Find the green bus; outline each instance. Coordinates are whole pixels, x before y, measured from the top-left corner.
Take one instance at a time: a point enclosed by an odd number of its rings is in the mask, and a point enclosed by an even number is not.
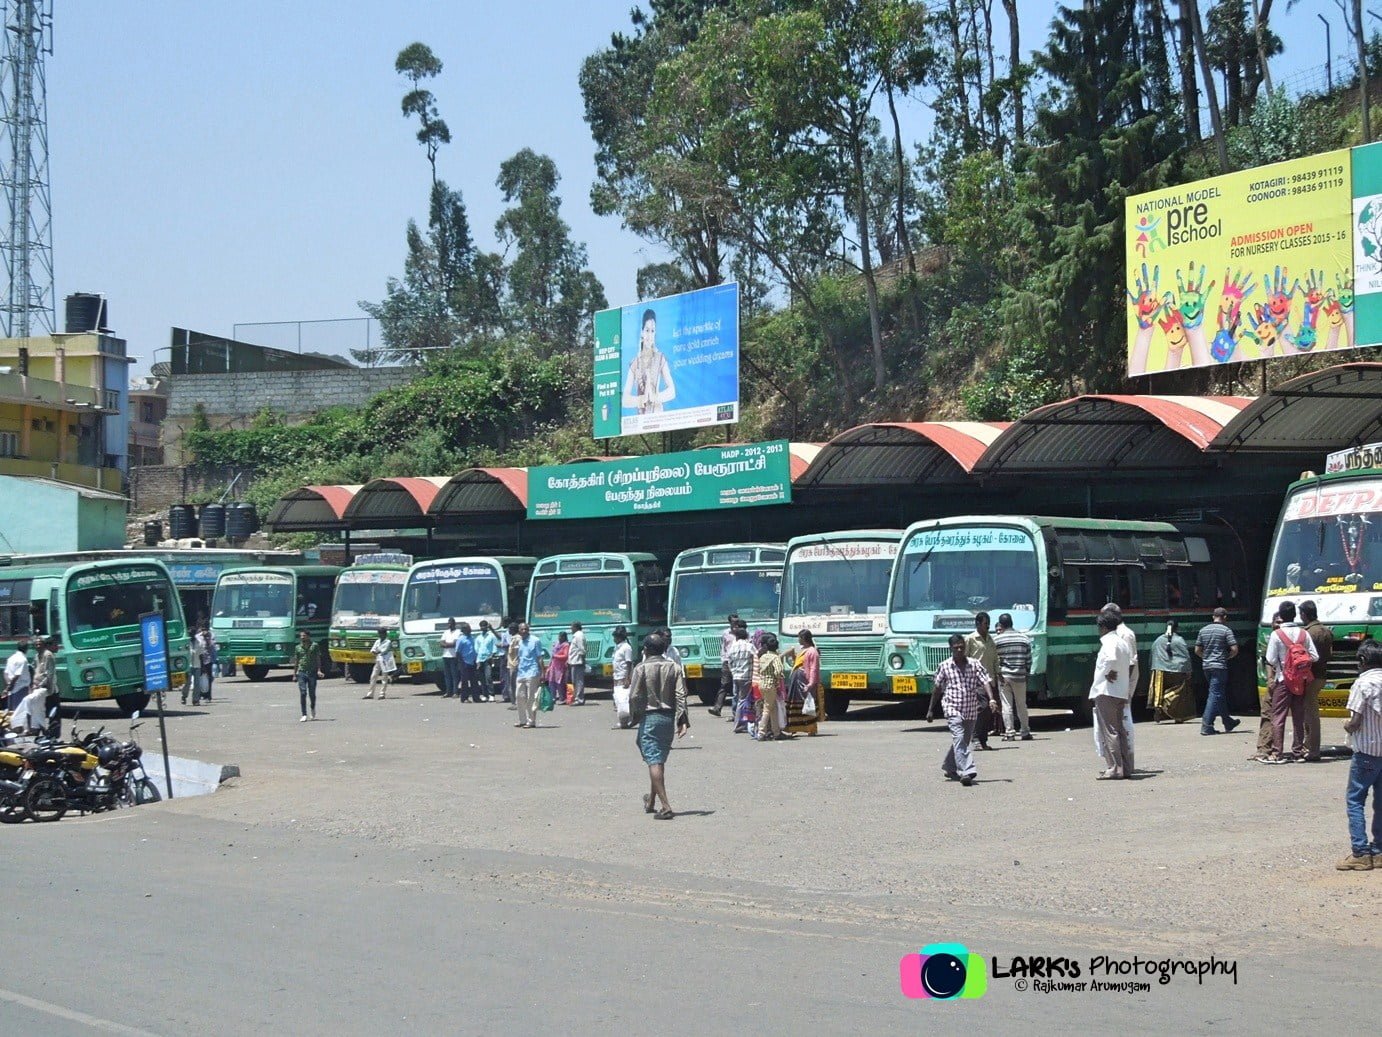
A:
[[[781,584],[786,551],[783,544],[722,544],[682,551],[673,562],[669,587],[669,628],[683,661],[689,686],[709,706],[717,699],[720,677],[720,645],[728,614],[737,613],[749,626],[774,624],[778,616]]]
[[[43,561],[0,557],[0,653],[9,656],[20,639],[55,635],[59,640],[55,672],[58,695],[64,701],[114,700],[126,716],[146,707],[150,696],[144,691],[140,616],[157,611],[165,617],[172,690],[182,689],[188,679],[190,648],[187,626],[176,590],[166,567],[157,560],[136,556],[125,559],[81,562]]]
[[[334,590],[341,568],[336,566],[298,565],[290,566],[258,566],[227,570],[218,578],[212,602],[211,628],[219,647],[219,656],[224,671],[231,664],[243,670],[247,680],[262,681],[273,667],[290,667],[299,631],[306,630],[315,642],[324,640],[328,634]]]
[[[1345,716],[1347,698],[1356,674],[1356,655],[1359,644],[1367,638],[1382,639],[1382,442],[1330,454],[1324,475],[1308,472],[1290,485],[1274,536],[1268,564],[1258,638],[1258,660],[1263,657],[1272,617],[1284,601],[1314,600],[1320,620],[1334,631],[1334,649],[1319,700],[1324,715]],[[1265,674],[1260,667],[1257,675],[1259,694],[1266,695]]]
[[[381,627],[389,628],[393,640],[397,643],[402,606],[403,589],[414,560],[410,554],[387,552],[358,555],[349,567],[342,570],[337,581],[332,604],[327,648],[331,661],[341,668],[357,683],[369,682],[375,658],[370,650]]]
[[[520,556],[441,558],[414,564],[407,574],[402,599],[400,646],[402,671],[444,685],[440,638],[450,619],[469,624],[473,632],[478,632],[481,620],[487,620],[496,633],[504,619],[512,615],[511,607],[523,603],[537,559]]]
[[[1243,644],[1252,644],[1254,617],[1250,606],[1244,551],[1235,533],[1225,526],[998,515],[953,517],[915,523],[907,529],[895,566],[888,601],[888,670],[892,696],[930,695],[935,670],[949,656],[948,637],[973,632],[975,614],[986,610],[995,626],[1000,614],[1010,613],[1016,629],[1027,633],[1033,644],[1032,672],[1028,684],[1028,702],[1073,710],[1082,720],[1089,721],[1088,693],[1098,640],[1094,624],[1104,603],[1116,602],[1139,642],[1139,695],[1144,695],[1149,677],[1147,658],[1152,638],[1164,634],[1169,619],[1178,620],[1182,636],[1190,643],[1218,605],[1229,609],[1229,623]],[[1229,696],[1234,707],[1246,706],[1252,699],[1251,660],[1245,651],[1230,669]]]
[[[887,698],[891,691],[883,663],[888,583],[903,533],[899,530],[854,530],[795,537],[787,544],[778,633],[784,649],[794,644],[801,629],[811,630],[820,656],[822,686],[825,690],[827,716],[843,717],[853,699]]]
[[[623,624],[627,629],[631,643],[637,646],[643,637],[666,624],[667,579],[655,555],[642,553],[599,553],[549,556],[538,560],[529,588],[527,603],[527,622],[549,653],[560,631],[569,631],[571,623],[580,620],[587,640],[587,678],[612,676],[613,629]]]

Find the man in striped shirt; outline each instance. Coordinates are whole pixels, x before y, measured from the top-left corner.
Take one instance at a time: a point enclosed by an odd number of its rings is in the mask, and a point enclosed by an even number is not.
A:
[[[994,682],[982,664],[967,654],[965,637],[954,633],[949,639],[951,657],[937,668],[927,718],[934,721],[939,698],[952,736],[952,744],[942,764],[942,770],[947,780],[959,779],[964,786],[971,786],[977,779],[977,770],[971,750],[977,719],[988,717],[987,708],[998,709],[999,703],[993,691]],[[981,703],[986,707],[982,712]]]
[[[1032,642],[1026,634],[1014,629],[1011,613],[1004,613],[999,616],[994,640],[998,662],[998,688],[1002,701],[1002,711],[1004,726],[1004,741],[1017,739],[1019,724],[1021,741],[1032,740],[1029,725],[1026,695],[1032,660]]]
[[[1359,676],[1353,684],[1347,704],[1350,716],[1344,725],[1353,750],[1346,799],[1352,854],[1337,865],[1337,869],[1348,871],[1382,868],[1382,767],[1382,644],[1370,639],[1360,645],[1357,655]],[[1370,789],[1373,797],[1371,839],[1365,827],[1365,804]]]

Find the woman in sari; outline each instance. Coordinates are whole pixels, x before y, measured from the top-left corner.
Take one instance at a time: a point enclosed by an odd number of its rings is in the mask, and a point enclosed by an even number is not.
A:
[[[1150,659],[1152,672],[1148,693],[1148,705],[1153,710],[1156,721],[1170,720],[1179,724],[1196,715],[1194,695],[1191,683],[1192,669],[1189,649],[1184,639],[1178,635],[1178,622],[1172,619],[1168,624],[1165,634],[1156,638],[1151,647]]]
[[[555,703],[569,704],[566,689],[566,677],[568,670],[568,659],[570,646],[567,633],[563,631],[559,633],[557,642],[553,649],[546,676]]]
[[[787,710],[787,732],[794,735],[803,733],[813,736],[817,733],[818,716],[816,712],[805,712],[805,701],[809,695],[817,707],[820,700],[819,677],[820,668],[818,651],[814,644],[813,636],[809,630],[803,628],[798,635],[799,647],[793,650],[793,667],[788,683]]]

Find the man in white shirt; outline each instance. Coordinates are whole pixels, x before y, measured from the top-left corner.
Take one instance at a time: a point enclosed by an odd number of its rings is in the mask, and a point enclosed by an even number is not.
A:
[[[622,625],[615,628],[612,635],[616,646],[612,657],[613,699],[617,723],[620,728],[627,728],[631,726],[630,713],[630,693],[631,675],[634,663],[634,654],[632,646],[628,642],[627,629]]]
[[[1101,613],[1110,617],[1115,625],[1114,630],[1124,642],[1130,654],[1131,664],[1128,680],[1128,693],[1124,706],[1123,728],[1130,762],[1133,758],[1135,747],[1135,728],[1132,707],[1132,700],[1137,691],[1139,676],[1137,639],[1135,633],[1124,623],[1120,605],[1110,601],[1101,608]],[[1104,751],[1101,730],[1096,723],[1094,731],[1096,752],[1102,755]]]
[[[1319,655],[1315,644],[1297,620],[1296,605],[1286,600],[1278,609],[1282,624],[1268,636],[1265,655],[1266,673],[1270,699],[1272,726],[1270,751],[1265,758],[1258,758],[1258,762],[1277,764],[1287,762],[1282,752],[1287,714],[1292,718],[1295,744],[1304,746],[1305,694],[1291,694],[1282,673],[1290,646],[1299,644],[1306,649],[1311,660],[1318,661]]]
[[[731,718],[735,724],[736,733],[740,732],[739,715],[743,701],[751,695],[753,674],[756,660],[756,654],[749,636],[747,625],[741,622],[735,629],[735,641],[729,648],[727,655],[733,690],[733,710]]]
[[[29,641],[21,638],[15,651],[7,660],[5,668],[5,682],[6,708],[13,711],[18,709],[29,689],[31,682],[28,655]]]
[[[670,630],[664,627],[656,631],[666,642],[666,648],[664,656],[675,663],[683,672],[683,676],[685,669],[681,654],[672,642],[672,636]]]
[[[36,735],[42,732],[48,722],[44,710],[49,693],[46,687],[41,685],[29,686],[24,696],[10,716],[10,725],[12,730],[22,735]]]
[[[1099,617],[1100,646],[1089,697],[1093,704],[1095,722],[1100,732],[1105,770],[1098,776],[1100,780],[1123,779],[1133,772],[1132,752],[1124,726],[1123,716],[1130,694],[1131,658],[1125,639],[1117,633],[1117,621],[1105,611]]]
[[[376,660],[372,673],[369,692],[362,698],[373,699],[376,687],[380,688],[379,700],[385,700],[387,693],[387,689],[396,670],[393,642],[390,638],[388,629],[381,627],[376,641],[372,645],[370,649]]]
[[[570,643],[567,662],[574,694],[574,705],[585,705],[585,685],[587,652],[586,641],[581,622],[572,622],[571,627]]]

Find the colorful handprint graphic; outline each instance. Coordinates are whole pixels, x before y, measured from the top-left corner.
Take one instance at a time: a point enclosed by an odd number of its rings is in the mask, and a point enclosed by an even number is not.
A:
[[[1239,271],[1232,273],[1227,268],[1218,315],[1218,330],[1210,345],[1211,356],[1216,362],[1225,363],[1232,359],[1237,349],[1237,337],[1241,322],[1241,311],[1244,299],[1256,289],[1252,274]]]

